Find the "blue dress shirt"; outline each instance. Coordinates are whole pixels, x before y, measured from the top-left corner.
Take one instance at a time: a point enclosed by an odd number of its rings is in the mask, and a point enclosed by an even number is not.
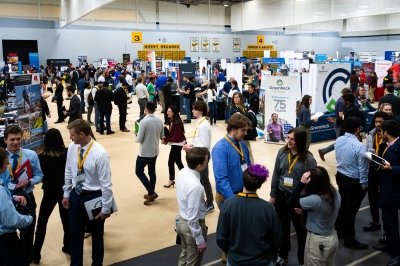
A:
[[[214,174],[216,182],[216,191],[220,194],[226,199],[232,197],[235,192],[242,192],[243,188],[243,172],[241,166],[241,158],[239,154],[225,138],[223,138],[216,143],[212,150],[212,157]],[[250,163],[249,152],[247,146],[243,141],[238,141],[241,147],[244,154],[245,162],[248,166]],[[231,140],[235,145],[237,141],[231,139]]]
[[[335,143],[336,158],[337,164],[337,170],[344,175],[348,177],[360,180],[360,184],[364,185],[368,185],[368,179],[369,161],[365,156],[366,148],[365,144],[359,141],[357,137],[353,134],[349,133],[345,133],[345,134],[337,139]]]
[[[0,186],[0,203],[1,201],[0,208],[0,235],[3,235],[7,233],[13,233],[18,228],[23,228],[31,224],[33,219],[32,216],[26,215],[22,215],[17,212],[14,206],[12,201],[10,192],[4,187]]]
[[[39,183],[42,181],[43,177],[43,173],[41,169],[40,163],[36,152],[32,151],[33,150],[25,149],[21,148],[22,152],[22,157],[21,164],[22,164],[27,160],[29,159],[31,164],[33,173],[33,177],[30,180],[31,184],[30,186],[25,188],[25,192],[28,194],[32,192],[34,188],[34,185]],[[9,172],[8,167],[7,170],[2,174],[1,175],[0,182],[2,179],[2,183],[4,187],[9,189],[9,185],[12,181],[12,178]],[[9,159],[11,166],[13,161],[12,157],[14,154],[10,152],[9,153]],[[13,191],[10,192],[13,193]]]

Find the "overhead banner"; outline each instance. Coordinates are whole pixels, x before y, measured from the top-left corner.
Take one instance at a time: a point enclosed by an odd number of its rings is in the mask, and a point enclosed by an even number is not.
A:
[[[247,45],[247,50],[274,50],[274,46],[272,45],[266,45],[262,44],[260,45]]]
[[[313,103],[311,106],[311,113],[322,112],[334,112],[335,104],[337,100],[341,95],[342,88],[349,87],[349,81],[350,75],[351,65],[347,63],[335,63],[333,64],[310,64],[310,77],[309,75],[310,82],[310,87],[311,95],[313,99]]]
[[[34,74],[30,75],[21,75],[15,76],[15,83],[16,101],[18,120],[19,125],[23,131],[22,142],[22,146],[29,149],[37,148],[43,144],[44,134],[44,122],[42,116],[41,93],[40,82],[40,78],[39,74]]]
[[[299,84],[300,84],[299,77],[289,76],[266,76],[263,80],[261,89],[265,90],[265,142],[284,144],[289,130],[296,126],[296,97],[297,93],[300,89]]]
[[[143,49],[146,50],[180,50],[180,44],[143,44]]]

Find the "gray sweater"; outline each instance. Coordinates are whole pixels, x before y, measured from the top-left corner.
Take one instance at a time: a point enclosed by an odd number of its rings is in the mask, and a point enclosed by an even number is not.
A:
[[[157,117],[153,114],[147,114],[141,121],[139,126],[139,130],[138,134],[136,138],[136,142],[142,144],[140,145],[139,156],[142,157],[147,157],[151,158],[159,155],[159,142],[161,138],[162,138],[164,134],[163,129],[163,122]]]

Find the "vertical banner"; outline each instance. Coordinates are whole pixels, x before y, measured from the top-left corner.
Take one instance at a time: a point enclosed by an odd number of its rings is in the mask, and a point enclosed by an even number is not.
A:
[[[29,53],[29,64],[32,68],[34,66],[37,68],[35,69],[39,69],[39,57],[38,53]]]
[[[299,85],[299,77],[289,76],[267,76],[262,80],[261,89],[265,88],[265,141],[271,143],[277,143],[284,144],[286,139],[287,133],[290,129],[296,126],[296,95],[298,90],[300,90]]]
[[[22,142],[23,147],[31,149],[37,148],[43,144],[44,134],[44,123],[42,115],[41,95],[40,80],[39,74],[33,74],[31,75],[21,75],[15,76],[15,85],[16,99],[17,113],[19,125],[23,131]]]
[[[130,54],[124,54],[122,55],[123,59],[123,62],[124,64],[130,62]]]
[[[383,79],[387,74],[387,70],[392,66],[392,62],[390,61],[385,60],[383,61],[376,61],[375,64],[375,71],[377,75],[378,79],[378,83],[377,85],[378,87],[382,87],[383,85]]]
[[[311,113],[322,112],[334,112],[335,104],[337,100],[341,95],[342,88],[349,87],[349,82],[351,65],[348,63],[335,63],[331,64],[310,64],[310,89],[311,95],[313,99],[313,103],[311,106]]]

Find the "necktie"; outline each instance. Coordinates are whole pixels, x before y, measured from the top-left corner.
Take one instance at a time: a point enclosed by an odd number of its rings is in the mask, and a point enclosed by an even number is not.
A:
[[[14,154],[10,157],[13,159],[12,164],[12,171],[14,172],[16,169],[18,164],[19,154],[17,153],[18,154]]]
[[[79,195],[82,191],[83,183],[84,180],[79,180],[76,184],[76,185],[75,189],[77,194]],[[84,153],[84,149],[82,148],[80,148],[79,156],[80,158],[79,157],[79,162],[82,162],[83,160]],[[84,173],[83,167],[82,165],[82,170],[78,169],[78,173],[77,174],[78,176]]]

